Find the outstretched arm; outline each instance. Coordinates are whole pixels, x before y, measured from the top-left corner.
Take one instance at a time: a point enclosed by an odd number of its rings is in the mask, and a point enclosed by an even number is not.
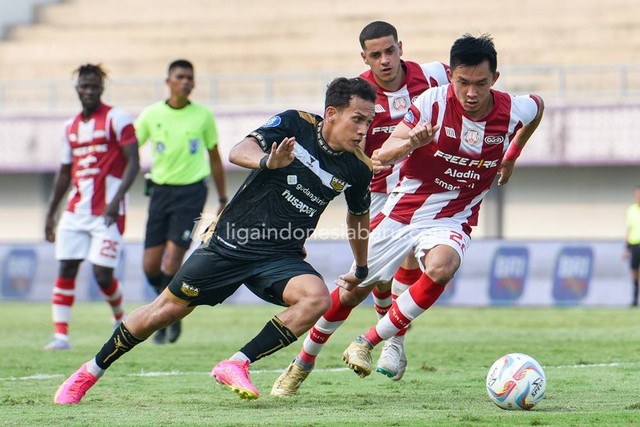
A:
[[[516,134],[510,144],[502,160],[499,173],[500,177],[498,181],[498,185],[502,185],[507,184],[513,172],[515,162],[525,145],[537,128],[542,119],[544,108],[544,103],[541,97],[536,95],[532,95],[536,100],[539,106],[538,111],[534,119],[528,124],[522,127]]]
[[[439,127],[439,125],[432,126],[427,122],[419,124],[412,129],[401,121],[395,128],[392,134],[384,143],[380,149],[373,154],[374,164],[377,160],[383,165],[387,165],[392,164],[405,157],[416,149],[432,142]]]
[[[291,137],[284,138],[280,144],[272,143],[269,154],[265,154],[262,150],[256,138],[248,136],[232,148],[229,155],[229,161],[239,166],[250,169],[276,169],[288,166],[294,159],[294,152],[295,138]]]

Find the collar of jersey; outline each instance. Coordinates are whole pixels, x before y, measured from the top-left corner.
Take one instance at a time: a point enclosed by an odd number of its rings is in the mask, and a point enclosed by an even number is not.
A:
[[[337,156],[343,154],[343,152],[341,151],[337,151],[331,148],[325,140],[323,139],[321,131],[322,130],[323,122],[318,123],[317,134],[317,139],[320,146],[323,150],[326,153],[332,156]]]

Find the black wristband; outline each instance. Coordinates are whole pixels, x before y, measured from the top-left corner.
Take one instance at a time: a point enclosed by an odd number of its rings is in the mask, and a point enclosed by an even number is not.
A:
[[[222,204],[226,204],[228,202],[228,198],[226,197],[220,197],[219,199],[219,203]]]
[[[363,266],[356,266],[356,268],[354,274],[357,279],[365,279],[368,275],[369,274],[368,267],[367,265]]]
[[[268,162],[269,155],[265,155],[260,161],[259,164],[259,168],[262,169],[268,169],[267,164],[267,160]]]

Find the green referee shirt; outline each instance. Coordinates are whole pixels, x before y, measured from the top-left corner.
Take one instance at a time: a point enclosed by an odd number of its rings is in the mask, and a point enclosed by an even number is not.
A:
[[[627,239],[627,243],[632,244],[640,244],[640,204],[633,203],[627,210],[627,214],[626,219],[628,231]]]
[[[211,173],[208,155],[208,150],[212,149],[218,144],[218,135],[215,121],[211,112],[208,108],[192,102],[186,106],[180,109],[171,108],[164,100],[153,104],[144,109],[135,122],[136,134],[140,147],[150,140],[152,145],[152,157],[151,178],[154,183],[164,185],[188,185],[202,180]]]

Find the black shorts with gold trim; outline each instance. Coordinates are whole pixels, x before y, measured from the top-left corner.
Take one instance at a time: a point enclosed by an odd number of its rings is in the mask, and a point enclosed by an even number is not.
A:
[[[209,305],[213,306],[221,303],[234,293],[240,286],[244,285],[260,298],[268,302],[278,305],[285,306],[282,295],[285,287],[290,279],[297,276],[309,274],[323,278],[311,265],[303,260],[301,256],[289,255],[280,255],[276,257],[251,261],[234,259],[223,256],[208,246],[204,245],[194,251],[168,285],[169,297],[179,304],[186,306]]]

